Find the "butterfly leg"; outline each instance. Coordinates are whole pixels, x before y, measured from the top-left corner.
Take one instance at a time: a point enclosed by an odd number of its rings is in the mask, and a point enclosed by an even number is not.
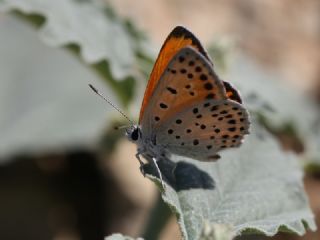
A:
[[[160,180],[163,188],[166,189],[166,188],[163,181],[161,172],[156,161],[156,158],[153,157],[152,159],[155,166],[159,175]]]
[[[144,162],[140,159],[141,151],[138,150],[138,151],[135,156],[136,156],[136,157],[138,160],[140,164],[140,168],[139,168],[144,177],[145,177],[145,172],[143,166],[144,168]]]

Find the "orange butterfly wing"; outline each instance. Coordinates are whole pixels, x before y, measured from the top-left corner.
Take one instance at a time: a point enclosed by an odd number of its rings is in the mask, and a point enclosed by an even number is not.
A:
[[[163,45],[161,49],[150,76],[146,89],[141,107],[139,119],[139,123],[140,123],[144,113],[146,107],[152,95],[157,84],[165,70],[171,59],[183,48],[187,46],[192,47],[204,56],[212,66],[213,64],[210,58],[206,52],[198,39],[188,30],[181,26],[176,26],[168,36]],[[222,81],[228,98],[237,102],[241,104],[242,102],[240,95],[229,82]]]
[[[146,106],[145,113],[141,119],[140,125],[143,129],[143,134],[147,135],[152,131],[154,132],[159,125],[169,119],[183,109],[189,108],[192,104],[205,101],[206,99],[221,100],[227,100],[226,93],[222,82],[214,72],[211,64],[205,57],[192,47],[187,46],[181,49],[171,60],[164,71],[153,92]]]
[[[171,60],[164,71],[146,107],[145,114],[140,123],[142,135],[147,139],[151,139],[159,146],[164,146],[170,153],[174,153],[182,156],[192,157],[196,159],[210,161],[212,156],[215,156],[218,151],[225,148],[236,147],[240,145],[244,136],[248,133],[249,123],[248,114],[244,107],[240,104],[227,98],[227,94],[223,83],[214,72],[211,63],[201,54],[192,47],[187,46],[181,49]]]
[[[168,36],[163,45],[161,49],[150,76],[144,96],[140,112],[139,123],[140,123],[144,113],[146,107],[152,95],[157,84],[165,70],[167,66],[173,57],[178,52],[184,47],[188,46],[193,48],[199,52],[207,59],[212,63],[209,57],[198,39],[188,30],[181,26],[176,26]]]

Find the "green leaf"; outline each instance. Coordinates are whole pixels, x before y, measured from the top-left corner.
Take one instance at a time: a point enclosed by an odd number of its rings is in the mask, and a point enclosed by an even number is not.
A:
[[[215,163],[201,162],[178,156],[173,156],[172,160],[177,164],[159,163],[162,173],[170,184],[162,194],[163,199],[177,215],[182,234],[185,239],[200,239],[204,225],[225,224],[231,226],[233,235],[238,235],[245,231],[252,230],[262,233],[271,237],[284,227],[292,232],[301,235],[305,234],[305,226],[312,230],[316,229],[313,215],[309,207],[307,198],[305,194],[302,181],[303,175],[295,155],[283,152],[270,134],[264,131],[262,127],[254,120],[251,129],[251,134],[247,136],[243,145],[238,149],[229,150],[222,152],[220,160]]]
[[[133,240],[135,239],[130,237],[124,236],[121,234],[112,234],[111,236],[105,237],[105,240]],[[135,240],[143,240],[143,238],[138,238]]]
[[[118,116],[118,113],[108,106],[90,90],[87,83],[92,83],[114,103],[120,103],[109,88],[108,90],[94,72],[86,68],[78,61],[63,50],[46,47],[37,37],[34,29],[13,17],[7,15],[2,17],[0,24],[1,39],[0,46],[0,55],[3,56],[0,61],[0,94],[1,98],[0,105],[0,130],[1,134],[0,145],[1,160],[16,154],[61,151],[68,149],[97,147],[97,143],[104,131],[111,123],[114,116]]]

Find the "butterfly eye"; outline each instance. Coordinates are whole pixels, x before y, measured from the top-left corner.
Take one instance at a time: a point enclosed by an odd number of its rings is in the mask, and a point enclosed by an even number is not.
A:
[[[136,128],[132,131],[130,138],[131,136],[131,138],[133,141],[137,141],[139,138],[139,130],[140,129]]]

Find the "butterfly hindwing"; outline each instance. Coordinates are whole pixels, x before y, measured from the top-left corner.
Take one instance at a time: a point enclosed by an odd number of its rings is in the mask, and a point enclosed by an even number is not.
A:
[[[140,123],[144,133],[148,135],[151,131],[155,131],[162,123],[171,118],[178,112],[188,108],[195,103],[200,103],[206,100],[225,100],[227,99],[225,90],[222,82],[215,74],[210,63],[200,54],[192,48],[186,47],[182,49],[174,56],[165,70],[154,90],[153,94],[150,98],[143,117]]]
[[[227,96],[228,98],[237,102],[241,104],[242,104],[242,100],[239,93],[229,82],[223,81],[224,87],[226,91]]]
[[[222,100],[218,101],[210,99],[209,100],[194,104],[176,113],[173,117],[169,119],[160,126],[156,134],[158,142],[164,145],[169,152],[184,156],[192,157],[193,158],[204,161],[208,161],[215,160],[215,154],[222,149],[229,148],[238,147],[241,143],[245,134],[248,134],[249,123],[248,114],[244,107],[240,104],[236,102],[228,100]]]

